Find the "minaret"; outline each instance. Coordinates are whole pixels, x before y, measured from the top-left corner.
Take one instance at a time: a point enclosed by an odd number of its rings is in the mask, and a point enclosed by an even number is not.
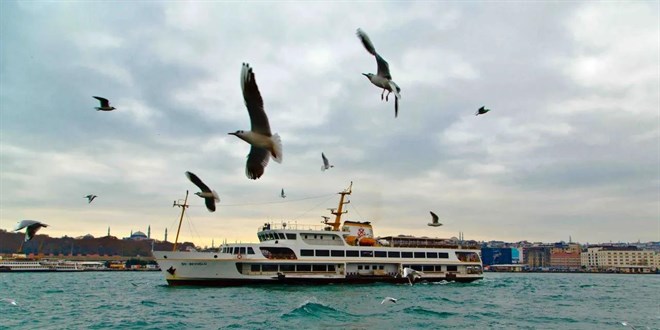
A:
[[[110,234],[110,226],[108,228],[107,235],[109,238]]]
[[[149,224],[148,229],[147,238],[150,239],[150,226]]]
[[[168,234],[167,228],[165,228],[165,234],[164,241],[167,242],[167,238]]]

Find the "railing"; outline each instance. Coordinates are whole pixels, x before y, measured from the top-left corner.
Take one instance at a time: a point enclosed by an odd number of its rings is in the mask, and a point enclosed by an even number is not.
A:
[[[272,230],[292,230],[321,231],[329,231],[332,227],[328,225],[324,224],[316,225],[302,224],[286,222],[280,223],[267,223],[263,225],[258,227],[257,231]]]

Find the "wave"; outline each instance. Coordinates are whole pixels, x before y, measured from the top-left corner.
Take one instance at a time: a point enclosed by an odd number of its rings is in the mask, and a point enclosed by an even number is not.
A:
[[[403,313],[421,316],[421,315],[437,317],[445,319],[454,316],[458,314],[456,313],[444,311],[437,311],[426,309],[422,307],[414,306],[415,307],[410,307],[403,309]]]
[[[318,302],[314,299],[304,301],[300,306],[287,313],[286,313],[281,316],[283,319],[298,318],[308,318],[310,317],[320,319],[330,318],[353,317],[357,317],[349,313],[344,312]]]

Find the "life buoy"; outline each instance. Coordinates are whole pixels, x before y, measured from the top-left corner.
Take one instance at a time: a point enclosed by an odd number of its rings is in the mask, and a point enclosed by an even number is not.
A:
[[[237,257],[237,259],[242,259],[242,255],[240,254],[238,254]]]

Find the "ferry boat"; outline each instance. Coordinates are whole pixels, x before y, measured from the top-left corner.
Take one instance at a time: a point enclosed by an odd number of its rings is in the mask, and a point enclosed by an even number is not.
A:
[[[105,268],[104,264],[100,262],[79,262],[63,260],[47,260],[20,258],[14,258],[12,259],[0,259],[0,272],[73,272],[89,270],[104,270]]]
[[[301,284],[368,283],[380,282],[395,283],[409,283],[409,279],[402,276],[406,267],[422,273],[418,281],[438,282],[443,281],[472,282],[483,278],[479,246],[466,246],[452,240],[401,235],[397,236],[374,237],[371,222],[341,221],[346,198],[352,191],[352,183],[347,189],[341,192],[338,207],[330,211],[335,216],[334,223],[326,216],[322,228],[294,225],[266,223],[257,230],[258,243],[244,243],[224,244],[216,251],[205,252],[191,251],[176,251],[177,240],[172,251],[153,251],[154,256],[169,285],[232,286],[250,284],[271,284],[286,283]],[[182,219],[186,206],[187,194],[181,212]]]

